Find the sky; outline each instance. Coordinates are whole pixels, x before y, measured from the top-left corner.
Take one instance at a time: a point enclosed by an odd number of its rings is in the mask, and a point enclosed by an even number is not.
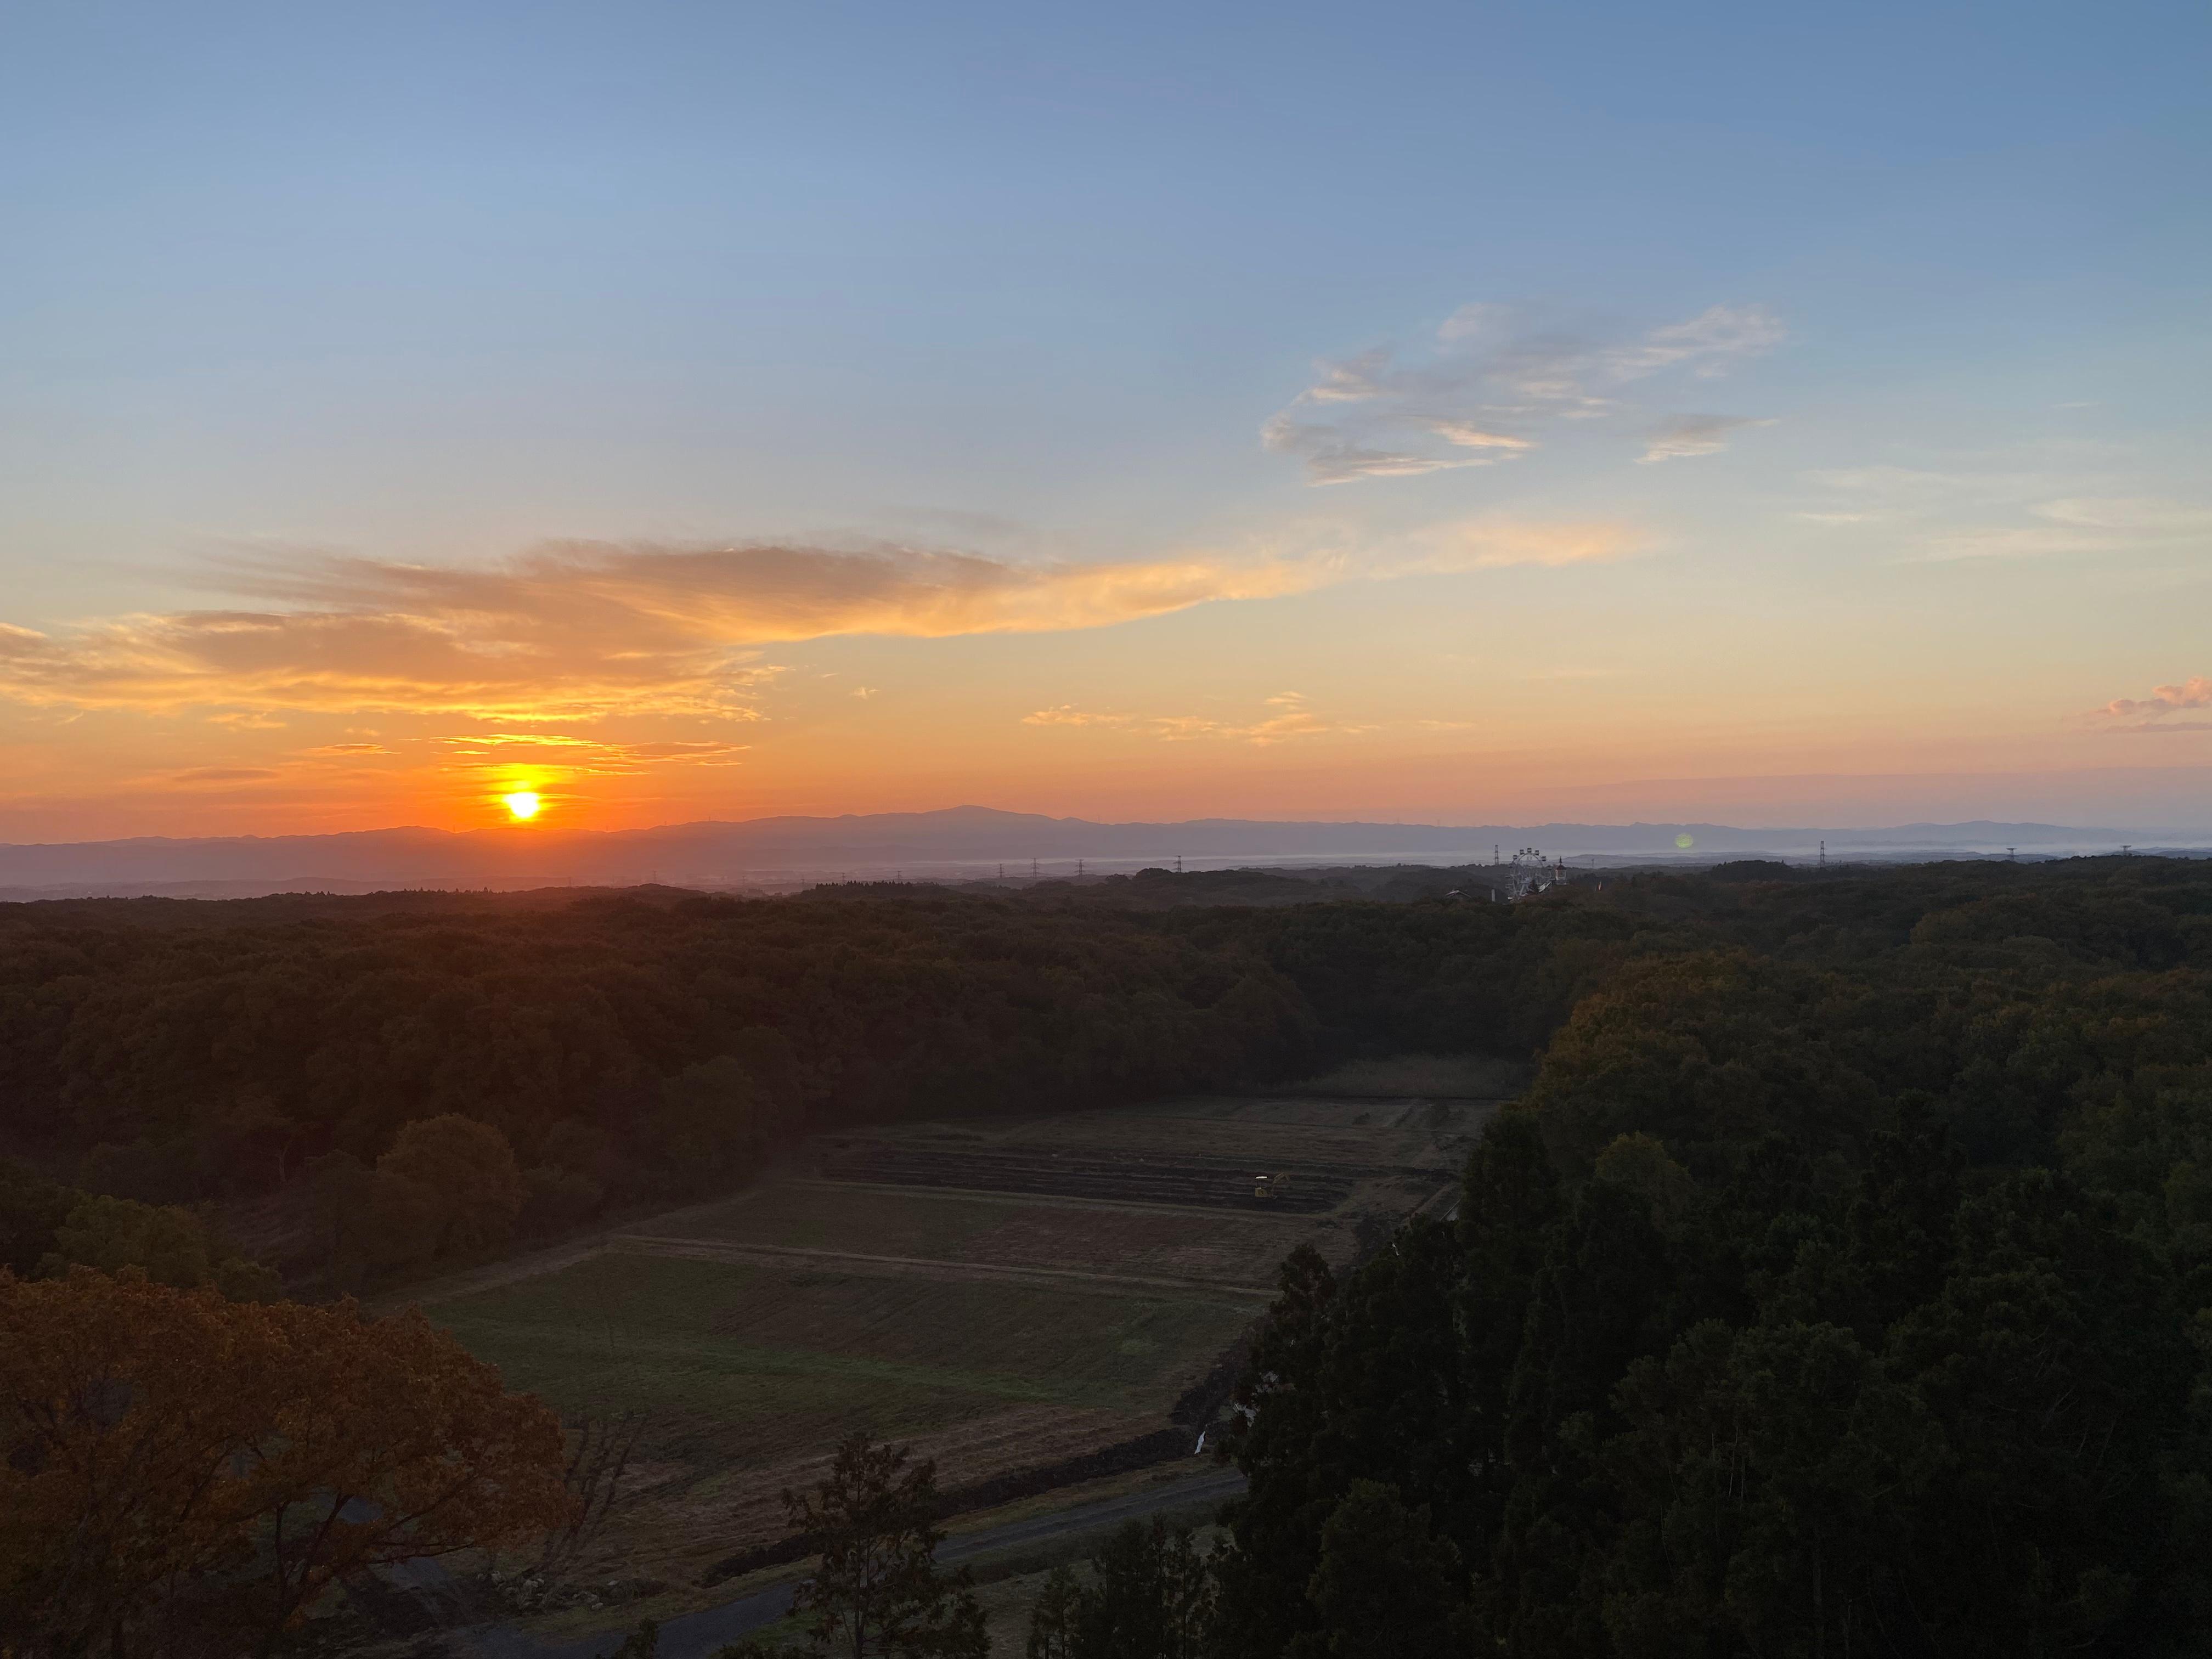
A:
[[[1678,819],[1843,827],[1983,817],[2212,828],[2211,13],[2192,5],[787,4],[24,4],[0,12],[0,842],[494,824],[521,789],[571,827],[983,805],[1106,819],[1237,817],[1474,823]]]

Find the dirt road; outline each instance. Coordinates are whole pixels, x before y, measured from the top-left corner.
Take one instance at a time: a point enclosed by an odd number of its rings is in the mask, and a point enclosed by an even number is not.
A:
[[[1007,1550],[1036,1546],[1188,1506],[1224,1501],[1242,1492],[1247,1484],[1242,1473],[1211,1465],[1182,1480],[947,1539],[936,1553],[939,1564],[950,1565]],[[778,1621],[790,1612],[796,1585],[789,1583],[769,1587],[709,1609],[670,1620],[660,1626],[657,1659],[706,1659],[721,1647]],[[560,1644],[541,1642],[508,1624],[450,1632],[451,1648],[486,1659],[589,1659],[614,1651],[623,1639],[621,1632]]]

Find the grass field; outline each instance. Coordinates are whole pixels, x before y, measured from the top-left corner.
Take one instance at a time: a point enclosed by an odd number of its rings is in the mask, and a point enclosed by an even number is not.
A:
[[[607,1252],[554,1273],[438,1304],[434,1315],[514,1386],[538,1393],[566,1411],[646,1412],[664,1449],[760,1464],[863,1425],[880,1435],[909,1435],[1022,1402],[1144,1409],[1205,1370],[1224,1342],[1224,1310],[1218,1304],[1022,1285],[766,1267]]]

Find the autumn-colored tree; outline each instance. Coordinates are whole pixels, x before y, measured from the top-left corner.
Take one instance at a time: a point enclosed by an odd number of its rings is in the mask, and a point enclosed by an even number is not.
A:
[[[437,1248],[441,1250],[469,1249],[502,1242],[512,1231],[527,1194],[525,1182],[505,1135],[496,1127],[457,1114],[447,1114],[405,1123],[378,1164],[379,1171],[410,1181],[429,1195],[436,1212]]]
[[[539,1401],[504,1393],[497,1374],[416,1314],[367,1322],[355,1308],[230,1303],[213,1291],[161,1286],[133,1269],[112,1277],[81,1267],[62,1279],[26,1283],[0,1272],[0,1650],[31,1656],[82,1654],[95,1643],[117,1654],[269,1653],[336,1578],[352,1571],[508,1540],[562,1524],[569,1517],[559,1422]]]
[[[944,1534],[933,1521],[937,1501],[934,1460],[908,1467],[907,1449],[875,1443],[865,1431],[857,1431],[840,1444],[829,1475],[811,1492],[784,1492],[783,1499],[793,1530],[817,1543],[821,1567],[798,1591],[793,1611],[817,1614],[809,1650],[861,1659],[983,1659],[990,1646],[984,1616],[965,1571],[941,1576],[932,1558]]]

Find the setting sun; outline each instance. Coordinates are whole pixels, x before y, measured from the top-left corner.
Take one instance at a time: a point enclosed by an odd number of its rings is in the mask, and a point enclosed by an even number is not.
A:
[[[540,810],[541,803],[540,796],[536,793],[529,791],[519,791],[506,794],[502,799],[513,818],[517,821],[527,821],[535,817]]]

